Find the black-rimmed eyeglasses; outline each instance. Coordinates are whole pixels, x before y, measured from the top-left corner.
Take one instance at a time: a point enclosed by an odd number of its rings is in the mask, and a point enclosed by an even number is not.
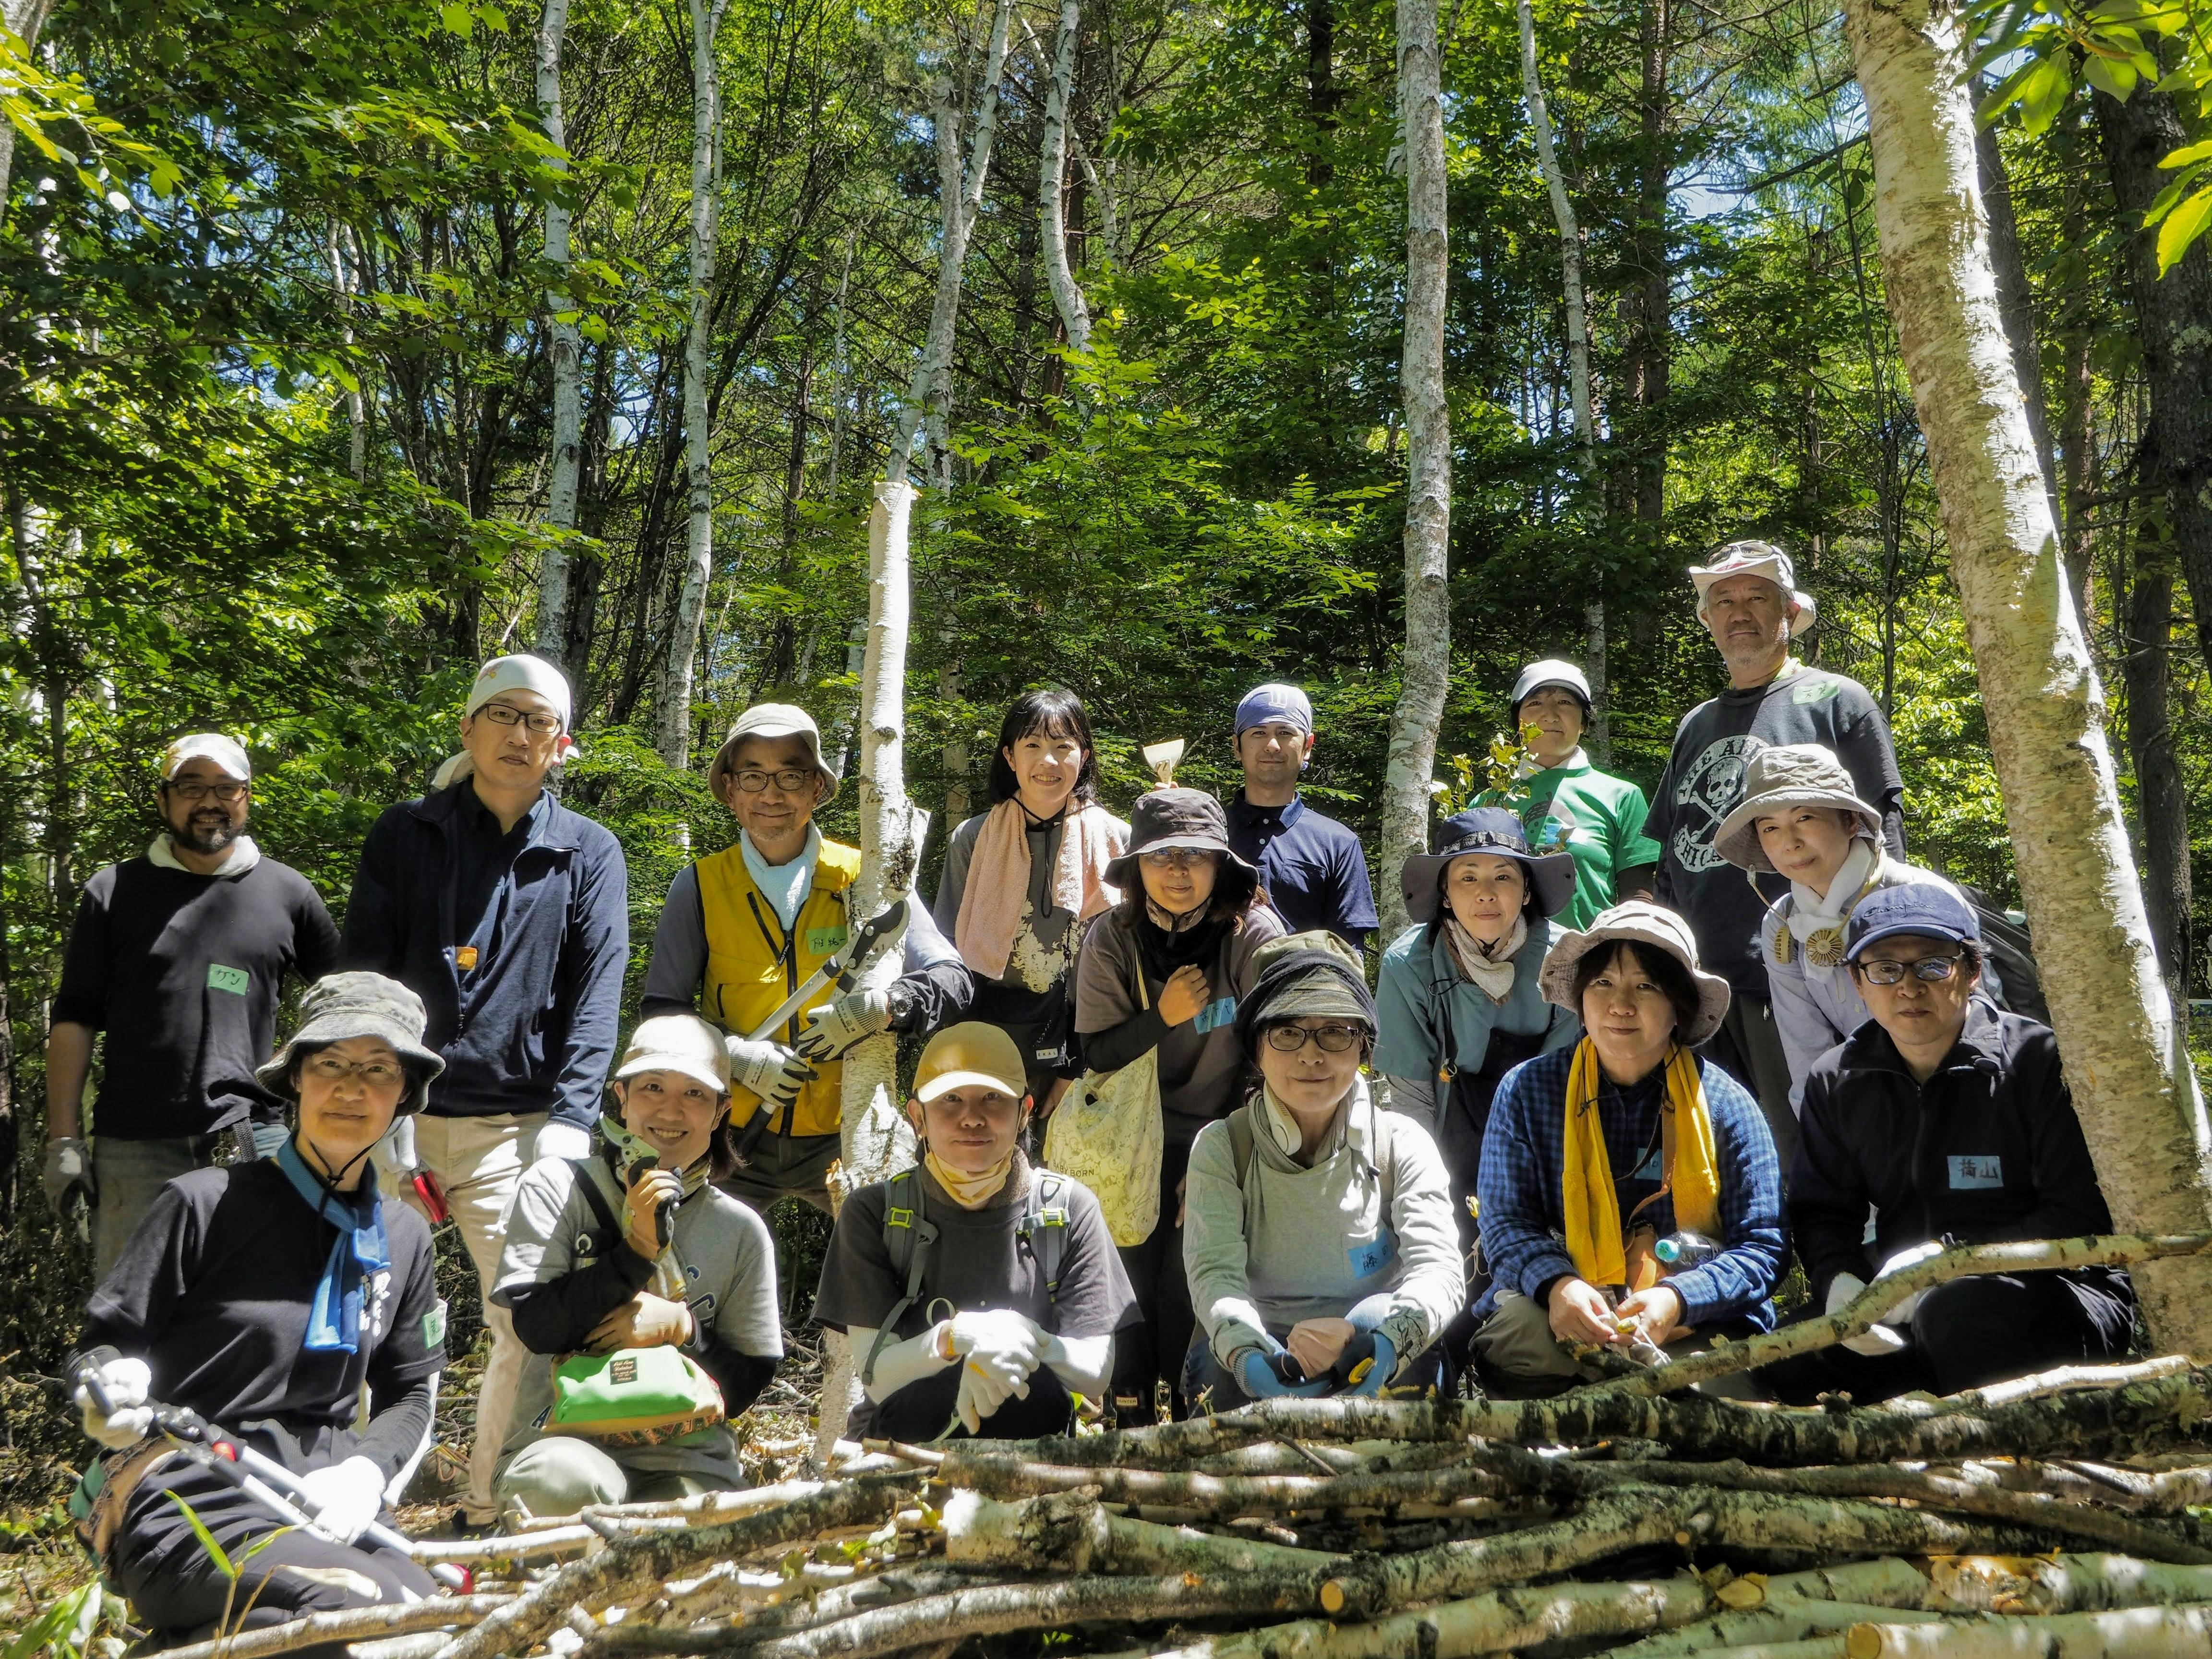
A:
[[[1265,1035],[1269,1047],[1282,1052],[1295,1053],[1303,1048],[1310,1039],[1326,1053],[1341,1053],[1350,1050],[1367,1035],[1364,1027],[1345,1024],[1329,1024],[1313,1028],[1292,1024],[1279,1024],[1268,1027]]]
[[[1888,988],[1902,982],[1909,972],[1920,981],[1942,982],[1949,980],[1965,959],[1962,954],[1924,957],[1909,963],[1892,959],[1867,959],[1856,964],[1856,970],[1869,983]]]

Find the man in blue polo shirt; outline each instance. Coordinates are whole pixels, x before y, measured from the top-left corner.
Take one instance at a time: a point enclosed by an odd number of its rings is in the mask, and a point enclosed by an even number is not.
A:
[[[1297,782],[1316,742],[1311,704],[1302,689],[1273,682],[1248,691],[1237,708],[1235,743],[1245,786],[1226,805],[1230,845],[1237,854],[1256,866],[1271,902],[1292,933],[1327,928],[1357,949],[1379,923],[1362,844],[1354,830],[1309,808],[1298,797]]]

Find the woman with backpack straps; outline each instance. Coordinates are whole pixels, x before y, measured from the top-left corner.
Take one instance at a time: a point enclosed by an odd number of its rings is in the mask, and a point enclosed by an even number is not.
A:
[[[924,1049],[907,1109],[920,1142],[919,1166],[852,1194],[841,1208],[823,1266],[815,1316],[827,1328],[845,1331],[859,1364],[864,1394],[848,1432],[916,1443],[953,1437],[1028,1438],[1069,1432],[1076,1395],[1101,1401],[1112,1372],[1115,1333],[1138,1317],[1137,1304],[1095,1198],[1071,1177],[1032,1167],[1018,1144],[1032,1105],[1023,1054],[1003,1029],[971,1021],[940,1030]]]
[[[1236,1035],[1261,1084],[1243,1108],[1200,1131],[1191,1150],[1184,1255],[1199,1330],[1185,1359],[1185,1394],[1222,1411],[1265,1397],[1431,1388],[1443,1380],[1434,1344],[1465,1302],[1466,1285],[1443,1164],[1426,1132],[1406,1115],[1379,1110],[1359,1070],[1373,1047],[1376,1010],[1350,949],[1323,931],[1275,941],[1258,952],[1259,981],[1240,1006]]]

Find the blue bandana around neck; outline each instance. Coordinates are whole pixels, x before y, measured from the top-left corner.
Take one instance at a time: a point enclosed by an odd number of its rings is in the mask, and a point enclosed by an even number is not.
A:
[[[275,1162],[305,1202],[338,1231],[315,1292],[304,1344],[305,1350],[357,1352],[366,1291],[374,1274],[390,1267],[390,1253],[373,1163],[365,1165],[360,1187],[350,1195],[331,1188],[300,1155],[296,1138],[288,1139],[278,1151]]]

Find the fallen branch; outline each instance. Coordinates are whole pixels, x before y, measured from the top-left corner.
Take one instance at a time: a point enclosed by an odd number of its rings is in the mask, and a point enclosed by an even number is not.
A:
[[[2039,1615],[2212,1601],[2212,1569],[2166,1565],[2108,1554],[2063,1554],[2057,1557],[2013,1558],[1976,1556],[1935,1559],[1929,1564],[1934,1604],[1951,1610]]]
[[[1023,1570],[1049,1566],[1079,1573],[1136,1573],[1176,1571],[1215,1575],[1313,1572],[1338,1565],[1345,1558],[1250,1540],[1226,1537],[1109,1515],[1101,1507],[1092,1488],[1006,1504],[971,1491],[956,1491],[943,1513],[946,1559],[953,1565]]]
[[[322,1644],[360,1641],[473,1624],[517,1598],[510,1595],[489,1594],[438,1598],[405,1605],[376,1606],[323,1613],[284,1623],[145,1655],[144,1659],[262,1659]]]
[[[2201,1659],[2212,1650],[2212,1607],[2196,1605],[2036,1617],[1988,1616],[1974,1621],[1921,1626],[1867,1623],[1854,1626],[1844,1638],[1847,1659],[2018,1659],[2021,1655],[2063,1656],[2063,1659]]]
[[[1231,1476],[1042,1464],[1017,1458],[967,1458],[940,1467],[939,1476],[950,1485],[1002,1498],[1018,1498],[1092,1486],[1107,1501],[1158,1505],[1223,1519],[1292,1512],[1319,1513],[1351,1507],[1388,1511],[1412,1502],[1446,1505],[1463,1498],[1510,1496],[1520,1488],[1492,1471],[1462,1462],[1448,1468],[1352,1473],[1323,1477],[1308,1474]],[[1450,1448],[1455,1457],[1464,1458],[1464,1449]]]

